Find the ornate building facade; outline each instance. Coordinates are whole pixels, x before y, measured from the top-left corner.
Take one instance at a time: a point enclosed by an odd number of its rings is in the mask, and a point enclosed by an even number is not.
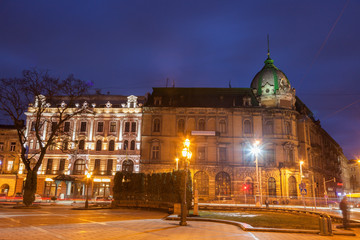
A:
[[[64,123],[62,134],[58,136],[56,144],[50,147],[38,172],[38,193],[44,197],[56,196],[60,198],[84,198],[86,193],[86,173],[92,173],[90,191],[92,196],[110,196],[112,191],[112,179],[117,171],[139,172],[140,158],[141,124],[142,116],[141,107],[145,97],[105,95],[94,95],[83,99],[72,107],[87,109],[83,113]],[[28,109],[26,123],[26,135],[28,139],[29,155],[39,152],[39,145],[36,141],[35,132],[33,131],[34,117],[32,107]],[[50,118],[54,115],[56,107],[66,103],[66,99],[61,99],[48,107],[44,116]],[[45,123],[41,132],[44,136],[51,133],[51,125]],[[23,164],[20,164],[19,175],[19,181],[23,181],[26,176]],[[34,156],[34,165],[37,160]]]
[[[200,199],[208,200],[225,199],[234,199],[238,201],[251,201],[259,185],[261,195],[274,199],[299,199],[302,193],[304,197],[334,197],[343,190],[335,187],[330,191],[324,188],[327,180],[336,178],[336,182],[341,182],[341,160],[345,158],[339,145],[329,136],[303,102],[295,96],[295,92],[285,74],[274,65],[273,60],[268,57],[262,70],[254,76],[250,88],[154,88],[143,108],[143,129],[142,133],[141,172],[172,171],[175,167],[175,158],[181,158],[182,141],[190,137],[193,156],[190,164],[190,168],[194,184],[194,189],[198,190]],[[255,140],[259,141],[261,150],[257,159],[259,167],[259,182],[257,180],[255,155],[250,152]]]

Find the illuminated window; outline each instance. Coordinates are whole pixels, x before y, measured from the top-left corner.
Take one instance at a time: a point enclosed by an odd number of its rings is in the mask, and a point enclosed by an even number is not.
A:
[[[229,174],[225,172],[221,172],[217,174],[215,180],[215,191],[216,197],[230,197],[231,195],[231,183]]]
[[[14,161],[12,160],[8,160],[7,163],[7,171],[10,172],[13,170],[14,165]]]
[[[291,198],[297,198],[297,187],[296,180],[294,176],[290,176],[288,180],[289,196]]]
[[[271,177],[268,180],[268,193],[269,197],[276,197],[276,182],[275,178]]]
[[[198,171],[194,176],[194,189],[197,190],[198,190],[198,194],[201,196],[205,196],[209,195],[209,178],[207,174],[203,171]]]
[[[79,159],[75,161],[74,166],[74,170],[73,174],[76,175],[84,175],[85,173],[85,161],[83,159]]]

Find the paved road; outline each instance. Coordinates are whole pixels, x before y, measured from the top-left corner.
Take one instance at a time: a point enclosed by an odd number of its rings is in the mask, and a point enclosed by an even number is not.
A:
[[[357,239],[357,237],[336,236],[337,237],[325,237],[316,235],[306,234],[273,233],[265,232],[244,232],[238,227],[226,224],[206,222],[187,222],[190,224],[185,227],[179,227],[178,222],[161,220],[168,214],[162,212],[127,209],[103,210],[73,210],[66,206],[44,207],[40,209],[15,209],[4,207],[0,209],[0,240],[16,239],[23,240],[44,239],[48,240],[57,239],[74,239],[78,240],[107,239],[172,239],[184,239],[188,240],[195,239],[243,239],[248,240],[277,239],[281,240],[322,239],[334,239],[338,240],[353,239]]]

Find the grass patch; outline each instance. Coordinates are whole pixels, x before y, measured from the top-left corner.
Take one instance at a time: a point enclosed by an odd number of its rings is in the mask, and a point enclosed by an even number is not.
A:
[[[319,230],[319,221],[317,216],[310,216],[299,214],[282,213],[261,211],[248,211],[244,212],[226,211],[199,211],[200,217],[218,219],[237,221],[246,223],[254,227],[280,228],[293,229],[298,229]]]

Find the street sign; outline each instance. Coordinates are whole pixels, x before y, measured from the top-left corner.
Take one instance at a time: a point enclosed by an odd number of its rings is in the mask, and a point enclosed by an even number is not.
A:
[[[300,192],[301,192],[301,195],[307,195],[307,189],[303,188]]]
[[[299,189],[301,192],[301,190],[306,188],[306,184],[303,182],[299,184]]]

